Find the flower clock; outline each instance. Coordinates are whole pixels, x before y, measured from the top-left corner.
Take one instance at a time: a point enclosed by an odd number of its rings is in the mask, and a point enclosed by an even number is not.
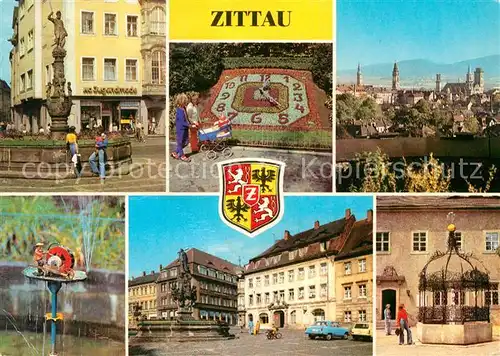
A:
[[[212,90],[210,101],[204,109],[202,116],[215,120],[222,115],[226,116],[232,123],[235,128],[248,129],[262,129],[291,131],[304,130],[320,127],[320,120],[315,98],[314,86],[311,73],[307,71],[263,68],[238,69],[224,70],[218,82]]]

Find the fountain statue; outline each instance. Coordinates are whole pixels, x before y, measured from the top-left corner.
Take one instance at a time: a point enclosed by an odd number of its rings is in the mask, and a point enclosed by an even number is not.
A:
[[[67,35],[63,20],[61,18],[61,12],[57,11],[56,16],[51,12],[47,19],[54,24],[54,39],[52,55],[54,59],[53,66],[53,75],[52,82],[47,83],[46,92],[47,96],[45,104],[52,119],[51,134],[54,139],[63,139],[68,129],[67,121],[72,107],[72,95],[71,84],[67,83],[68,92],[66,94],[66,80],[64,72],[64,59],[66,56],[65,44]]]
[[[24,269],[23,274],[28,278],[46,282],[51,295],[51,313],[48,313],[45,317],[47,321],[51,321],[51,352],[48,356],[57,356],[56,347],[57,322],[65,320],[63,314],[57,312],[57,300],[58,294],[63,284],[81,282],[88,278],[84,271],[78,271],[74,270],[75,262],[74,254],[67,248],[56,243],[51,244],[47,250],[42,249],[46,245],[42,242],[38,242],[36,246],[33,259],[34,265]]]
[[[130,339],[129,345],[136,346],[146,342],[183,341],[181,342],[190,341],[194,342],[201,341],[214,341],[235,338],[235,335],[229,333],[229,324],[219,321],[211,320],[197,320],[193,315],[193,308],[196,304],[197,298],[197,289],[192,282],[193,278],[190,269],[187,254],[182,248],[178,254],[176,283],[171,289],[172,298],[177,304],[177,314],[175,320],[143,320],[138,322],[137,330],[137,334]]]
[[[180,320],[193,320],[191,308],[196,302],[197,296],[197,288],[191,284],[192,277],[189,269],[187,256],[185,251],[181,249],[178,254],[178,260],[179,264],[176,283],[171,292],[173,299],[178,304],[177,318]]]

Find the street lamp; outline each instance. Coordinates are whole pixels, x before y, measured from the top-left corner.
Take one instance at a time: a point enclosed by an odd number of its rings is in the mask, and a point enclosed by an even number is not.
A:
[[[449,232],[455,232],[456,228],[455,223],[456,214],[452,212],[451,212],[447,214],[448,227],[447,227]]]

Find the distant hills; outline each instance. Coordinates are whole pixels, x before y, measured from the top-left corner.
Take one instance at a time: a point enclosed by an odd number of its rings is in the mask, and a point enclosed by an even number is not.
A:
[[[405,60],[398,63],[400,75],[400,80],[402,87],[418,87],[433,88],[435,85],[435,75],[440,72],[441,76],[442,86],[448,82],[464,82],[468,67],[470,64],[472,73],[476,67],[481,67],[484,71],[485,86],[488,88],[496,87],[500,87],[500,55],[493,55],[462,61],[450,64],[436,63],[432,61],[423,59]],[[361,62],[361,68],[364,84],[390,86],[392,79],[392,72],[394,63],[383,63],[364,66]],[[357,68],[337,71],[337,83],[342,84],[355,83]]]

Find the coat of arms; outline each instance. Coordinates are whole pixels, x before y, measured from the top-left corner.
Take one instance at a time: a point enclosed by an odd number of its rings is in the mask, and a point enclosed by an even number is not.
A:
[[[219,174],[221,182],[221,192],[219,204],[219,212],[222,219],[227,225],[249,236],[253,237],[275,225],[281,219],[284,210],[283,201],[283,180],[285,164],[282,162],[264,159],[238,159],[219,163]]]

